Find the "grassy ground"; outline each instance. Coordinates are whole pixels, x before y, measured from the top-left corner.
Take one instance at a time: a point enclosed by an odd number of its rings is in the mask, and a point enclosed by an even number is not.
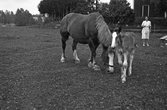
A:
[[[121,83],[119,66],[115,62],[116,66],[115,74],[106,74],[100,58],[102,50],[100,46],[97,51],[97,61],[103,71],[94,71],[90,68],[87,67],[87,62],[90,52],[88,46],[79,44],[78,47],[78,54],[81,60],[81,64],[75,64],[72,58],[71,39],[67,42],[67,47],[66,51],[67,55],[67,62],[60,64],[61,48],[59,29],[40,29],[24,27],[6,27],[4,28],[0,28],[0,109],[3,110],[167,110],[167,54],[166,47],[162,48],[158,46],[159,42],[158,38],[164,35],[164,34],[157,33],[151,34],[150,47],[142,47],[141,44],[140,33],[137,33],[137,41],[139,46],[136,52],[134,60],[132,76],[128,77],[125,84]]]

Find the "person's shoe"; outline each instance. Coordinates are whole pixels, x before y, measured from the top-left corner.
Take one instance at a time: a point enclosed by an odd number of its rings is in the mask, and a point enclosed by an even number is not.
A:
[[[148,46],[149,46],[148,42],[147,45]]]
[[[145,44],[142,45],[145,46]]]

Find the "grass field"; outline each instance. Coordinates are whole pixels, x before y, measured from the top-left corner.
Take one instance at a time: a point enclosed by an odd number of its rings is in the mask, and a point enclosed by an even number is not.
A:
[[[162,48],[158,46],[159,42],[159,38],[165,34],[159,33],[151,33],[150,46],[148,47],[141,47],[141,33],[136,33],[137,37],[138,47],[136,51],[133,66],[133,72],[132,76],[128,77],[125,84],[121,84],[120,69],[115,61],[116,69],[114,74],[106,74],[100,58],[102,50],[100,45],[97,51],[97,62],[103,71],[95,71],[92,69],[87,67],[88,60],[90,53],[88,46],[79,44],[77,49],[79,57],[81,60],[81,64],[75,64],[73,60],[71,45],[71,38],[67,43],[66,54],[68,60],[64,63],[60,63],[61,47],[59,29],[42,29],[23,27],[5,27],[0,29],[0,110],[167,110],[167,47]]]

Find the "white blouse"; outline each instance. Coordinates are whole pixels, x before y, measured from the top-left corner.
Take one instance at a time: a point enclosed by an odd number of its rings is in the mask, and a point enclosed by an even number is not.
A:
[[[143,21],[141,26],[147,27],[151,27],[151,22],[149,21]]]

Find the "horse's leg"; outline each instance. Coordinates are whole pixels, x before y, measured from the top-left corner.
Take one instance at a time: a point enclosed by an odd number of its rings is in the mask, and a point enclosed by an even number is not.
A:
[[[65,54],[66,42],[63,38],[62,41],[62,47],[63,51],[61,57],[61,61],[60,59],[61,62],[65,62]]]
[[[93,40],[91,40],[88,45],[89,45],[89,47],[91,51],[91,55],[89,59],[89,62],[88,67],[93,67],[95,63],[94,56],[96,56],[94,43],[91,41]]]
[[[109,60],[109,67],[107,71],[109,73],[113,73],[114,71],[114,53],[112,52],[108,54]]]
[[[80,58],[79,60],[77,53],[76,48],[78,41],[77,43],[74,39],[73,41],[72,48],[73,52],[73,56],[75,61],[75,63],[80,63]]]
[[[125,83],[126,81],[126,73],[128,65],[128,60],[127,62],[128,58],[128,53],[126,52],[127,53],[123,53],[124,60],[123,64],[121,68],[121,72],[122,76],[121,74],[122,83]]]
[[[95,52],[100,43],[95,43],[94,41]],[[91,56],[88,61],[91,62]],[[95,57],[96,57],[96,56],[95,55]]]
[[[102,44],[103,51],[101,55],[101,58],[104,64],[104,65],[108,63],[108,55],[107,57],[108,50],[107,52],[108,47],[107,47],[103,45]]]
[[[66,43],[67,39],[68,41],[69,35],[68,33],[61,33],[62,39],[61,38],[62,43],[62,47],[63,51],[61,56],[61,60],[59,61],[64,62],[65,62],[65,53]]]
[[[118,64],[122,66],[122,54],[123,53],[117,52],[116,53],[118,60]]]
[[[97,44],[96,46],[92,40],[90,40],[89,43],[88,42],[91,52],[91,56],[89,62],[88,67],[93,67],[93,69],[98,71],[99,69],[100,71],[100,67],[98,65],[97,66],[95,61],[96,53],[96,49],[98,46]]]
[[[132,65],[134,57],[134,52],[136,51],[134,51],[130,54],[129,58],[130,56],[129,61],[129,73],[127,74],[131,75],[132,73]]]

